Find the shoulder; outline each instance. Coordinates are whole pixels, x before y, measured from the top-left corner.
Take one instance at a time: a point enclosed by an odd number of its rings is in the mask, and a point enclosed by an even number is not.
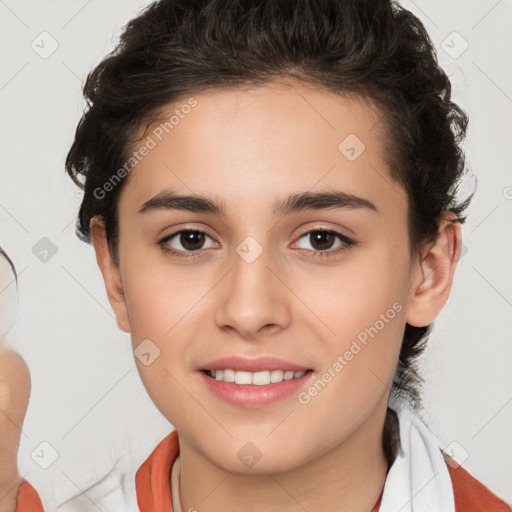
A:
[[[512,512],[512,507],[493,493],[461,466],[456,463],[449,455],[443,453],[448,468],[452,483],[455,501],[456,512]]]

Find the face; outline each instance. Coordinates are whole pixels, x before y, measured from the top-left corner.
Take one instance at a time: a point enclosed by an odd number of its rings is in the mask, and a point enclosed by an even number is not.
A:
[[[119,198],[119,275],[125,297],[116,311],[119,326],[131,334],[137,365],[144,385],[156,406],[195,450],[227,471],[244,472],[240,449],[262,454],[257,466],[259,471],[281,471],[297,466],[333,449],[354,434],[377,407],[385,408],[400,350],[412,280],[412,264],[409,249],[406,194],[390,176],[386,163],[387,146],[380,135],[379,111],[361,99],[343,98],[299,84],[275,83],[249,89],[209,91],[169,106],[162,117],[168,119],[178,110],[172,128],[155,125],[133,147],[152,146],[131,172]],[[275,364],[264,360],[258,372],[286,365],[309,370],[300,378],[267,384],[247,386],[213,380],[202,371],[214,367],[212,361],[233,355],[250,362],[267,356],[285,361]],[[200,204],[165,196],[202,196],[210,201]],[[245,368],[239,360],[218,365],[223,369]],[[294,202],[300,194],[312,195]]]

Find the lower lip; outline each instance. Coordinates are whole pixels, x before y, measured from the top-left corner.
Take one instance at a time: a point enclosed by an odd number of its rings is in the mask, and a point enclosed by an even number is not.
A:
[[[309,371],[299,378],[266,385],[240,385],[210,378],[205,372],[200,371],[201,376],[207,386],[214,395],[235,406],[250,408],[256,408],[268,405],[299,391],[300,389],[311,376],[313,372]]]

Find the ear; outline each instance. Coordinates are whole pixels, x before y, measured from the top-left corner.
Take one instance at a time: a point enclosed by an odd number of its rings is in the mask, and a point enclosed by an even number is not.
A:
[[[450,212],[445,212],[440,223],[436,240],[426,249],[413,270],[413,284],[406,310],[406,322],[412,326],[423,327],[432,323],[440,313],[448,298],[452,284],[456,267],[460,257],[462,241],[461,226],[454,214]]]
[[[91,219],[90,226],[90,230],[92,241],[96,254],[96,259],[102,273],[106,288],[108,298],[111,306],[115,314],[118,327],[123,331],[129,333],[130,327],[127,311],[127,307],[122,283],[120,270],[113,260],[109,249],[104,222],[100,217],[96,216]]]

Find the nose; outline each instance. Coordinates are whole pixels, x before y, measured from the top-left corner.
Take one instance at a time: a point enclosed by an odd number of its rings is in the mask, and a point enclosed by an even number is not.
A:
[[[218,327],[225,331],[233,331],[240,337],[247,339],[253,339],[260,335],[269,335],[287,327],[290,321],[290,310],[288,300],[292,294],[286,286],[286,276],[272,263],[269,252],[266,248],[253,260],[255,247],[248,246],[248,251],[244,252],[243,244],[234,256],[231,269],[218,286],[218,298],[216,302],[215,321]]]

